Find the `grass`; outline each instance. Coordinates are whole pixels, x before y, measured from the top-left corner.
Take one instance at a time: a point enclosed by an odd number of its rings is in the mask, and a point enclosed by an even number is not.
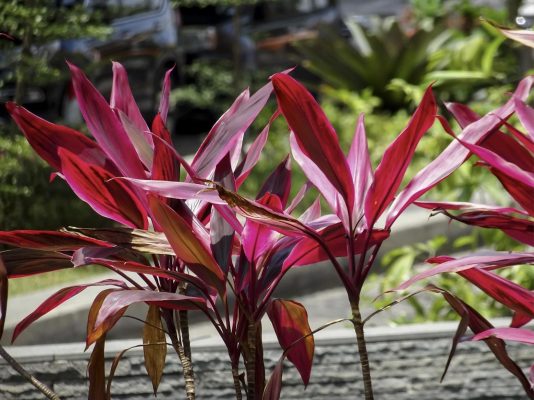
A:
[[[91,282],[93,278],[110,271],[102,266],[88,266],[83,268],[69,269],[61,270],[15,279],[9,279],[9,296],[15,296],[25,294],[60,285],[68,286],[70,284],[77,282]]]

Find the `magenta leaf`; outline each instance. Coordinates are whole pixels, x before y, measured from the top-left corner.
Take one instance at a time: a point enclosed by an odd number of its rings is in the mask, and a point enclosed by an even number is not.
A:
[[[149,133],[148,135],[149,129],[136,103],[131,91],[126,70],[119,62],[112,62],[113,67],[113,81],[110,102],[110,106],[124,113],[127,117],[137,129],[137,130],[143,134],[147,144],[151,146],[153,144],[151,135]]]
[[[154,150],[151,144],[147,141],[146,136],[129,118],[129,117],[120,110],[115,110],[116,113],[121,123],[139,158],[148,171],[152,167],[154,156]],[[149,131],[148,133],[152,141],[152,136]]]
[[[311,265],[328,259],[328,256],[324,249],[319,245],[315,239],[306,237],[300,240],[295,246],[284,262],[284,269],[294,265],[296,266]],[[332,254],[337,257],[346,257],[347,253],[346,232],[341,224],[337,223],[328,226],[319,232],[319,236],[329,248]],[[368,246],[372,246],[383,241],[389,237],[389,231],[383,230],[373,230]],[[367,230],[356,236],[354,242],[354,253],[359,254],[364,250],[366,242]]]
[[[534,141],[534,109],[526,105],[520,98],[516,97],[515,100],[515,109],[518,117],[521,123],[526,130],[531,141]]]
[[[18,247],[22,247],[31,249],[57,251],[63,251],[76,250],[81,247],[88,246],[94,246],[111,247],[112,244],[75,233],[53,231],[31,230],[16,230],[14,231],[0,231],[0,243]]]
[[[96,89],[81,70],[72,64],[68,64],[71,71],[73,86],[80,109],[89,130],[103,150],[126,176],[141,178],[145,176],[144,169],[130,140],[118,118],[104,98]]]
[[[159,108],[158,112],[161,116],[163,122],[166,123],[169,109],[169,101],[171,86],[171,76],[175,66],[167,70],[163,82],[162,89]]]
[[[417,174],[396,198],[390,208],[385,226],[391,226],[405,208],[449,175],[455,170],[466,160],[470,153],[468,149],[464,148],[460,143],[453,141],[441,154]],[[514,100],[512,99],[503,106],[493,112],[486,115],[477,121],[470,124],[465,128],[459,136],[459,138],[470,143],[476,143],[481,140],[488,134],[501,125],[504,120],[514,111]],[[516,97],[523,99],[527,97],[534,80],[534,77],[527,77],[520,82],[515,92]]]
[[[24,108],[8,101],[6,108],[34,150],[49,164],[56,170],[61,170],[61,162],[58,153],[59,148],[64,148],[76,154],[85,161],[106,168],[112,172],[116,172],[116,168],[97,143],[81,133],[68,127],[53,124],[31,113]]]
[[[153,134],[159,138],[154,141],[154,154],[153,163],[151,166],[151,180],[178,181],[180,177],[179,169],[179,165],[173,153],[171,136],[166,128],[163,120],[160,114],[157,114],[152,123]]]
[[[70,256],[59,252],[39,250],[29,249],[14,249],[1,252],[0,253],[9,278],[16,278],[62,269],[73,268]]]
[[[368,148],[364,122],[364,116],[362,113],[358,119],[355,133],[347,159],[351,173],[354,186],[355,196],[355,201],[352,216],[352,225],[355,227],[359,219],[363,217],[362,211],[364,208],[364,202],[367,192],[373,181],[373,173]],[[367,227],[366,221],[362,224]]]
[[[243,183],[250,173],[252,169],[257,163],[261,155],[269,134],[269,130],[272,123],[279,115],[279,111],[276,111],[271,117],[268,123],[258,136],[250,146],[242,161],[235,170],[236,182],[236,187],[239,188]]]
[[[115,322],[115,315],[123,312],[130,305],[143,302],[151,304],[155,304],[161,307],[179,310],[189,310],[194,309],[205,304],[205,299],[198,297],[187,296],[173,293],[130,289],[112,291],[106,296],[101,305],[94,324],[91,328],[93,332],[98,332],[104,324],[108,330],[111,329]],[[90,332],[88,336],[88,346],[94,339]],[[107,325],[112,320],[113,324]]]
[[[272,84],[268,83],[251,96],[246,92],[239,96],[231,107],[217,122],[211,130],[197,152],[191,165],[200,178],[208,178],[213,172],[218,163],[230,150],[234,149],[237,143],[265,105],[272,91]]]
[[[291,189],[291,160],[290,162],[289,154],[268,177],[260,189],[256,198],[258,200],[268,193],[275,195],[279,198],[282,208],[286,207],[289,197]]]
[[[222,269],[227,273],[232,262],[232,252],[235,234],[235,230],[233,226],[228,223],[221,211],[214,207],[211,211],[210,228],[210,244],[213,255],[215,259]],[[216,168],[214,176],[214,181],[232,191],[236,190],[236,181],[231,167],[229,154],[220,161]],[[226,207],[226,208],[235,218],[235,213]]]
[[[354,202],[354,189],[349,168],[345,156],[341,150],[336,132],[324,113],[311,94],[298,82],[286,74],[274,74],[272,80],[279,107],[294,134],[299,148],[303,151],[304,155],[312,161],[341,195],[344,201],[347,211],[351,212]]]
[[[262,398],[262,400],[278,400],[280,399],[282,384],[283,366],[283,362],[286,357],[282,357],[276,364],[266,385]]]
[[[430,263],[439,263],[440,265],[422,272],[409,279],[396,288],[395,290],[403,290],[415,283],[421,280],[446,272],[450,273],[464,271],[473,268],[488,268],[505,267],[522,264],[534,263],[534,254],[528,253],[518,253],[496,252],[491,255],[480,255],[468,256],[456,259],[449,257],[436,257],[426,260]]]
[[[504,340],[520,342],[528,344],[534,344],[534,332],[528,329],[510,328],[495,328],[484,331],[477,334],[473,336],[470,340],[475,341],[483,340],[491,337],[495,337]]]
[[[249,219],[245,223],[241,238],[242,246],[247,259],[251,263],[256,262],[258,258],[262,256],[273,246],[277,239],[278,233],[269,227]],[[281,202],[277,195],[266,193],[258,202],[258,203],[270,208],[281,209]]]
[[[100,286],[114,286],[126,289],[127,287],[123,281],[112,279],[107,279],[95,283],[78,285],[62,288],[49,297],[33,311],[17,324],[13,332],[12,344],[16,339],[27,327],[40,318],[53,310],[71,298],[75,296],[89,287]]]
[[[499,302],[505,305],[516,312],[520,312],[534,318],[534,292],[528,290],[519,285],[504,278],[490,271],[478,268],[473,268],[458,272],[462,277],[468,280],[494,299]]]
[[[2,338],[3,334],[6,316],[8,296],[8,286],[9,282],[8,277],[8,272],[0,253],[0,338]]]
[[[287,358],[295,365],[305,386],[309,383],[313,360],[315,345],[313,336],[308,321],[308,315],[303,305],[297,302],[289,300],[275,299],[270,304],[268,308],[267,313],[272,323],[279,342],[281,346],[286,352]]]
[[[210,188],[203,184],[184,182],[146,180],[129,178],[116,179],[127,181],[140,188],[153,194],[166,197],[178,199],[193,199],[205,201],[215,204],[225,204],[214,189]]]
[[[103,216],[114,220],[130,227],[146,229],[148,224],[146,211],[134,192],[123,181],[115,179],[109,172],[97,166],[89,164],[80,159],[72,153],[64,149],[60,149],[59,154],[61,161],[61,168],[64,176],[69,185],[78,197],[87,203],[98,213]]]
[[[412,158],[418,143],[422,137],[430,128],[433,124],[436,117],[437,110],[437,106],[433,95],[431,85],[426,90],[424,96],[405,129],[399,135],[388,147],[385,152],[382,159],[375,172],[374,180],[370,187],[365,203],[365,216],[371,227],[395,197],[396,192],[400,185]],[[385,224],[388,229],[392,224]]]
[[[337,215],[348,233],[350,229],[350,219],[347,207],[343,206],[344,201],[341,194],[339,192],[328,179],[327,177],[313,161],[304,154],[297,141],[295,136],[292,132],[290,135],[290,145],[293,157],[311,183],[316,187],[323,196],[333,212]]]
[[[530,322],[533,318],[532,318],[528,315],[524,314],[520,312],[514,312],[511,323],[510,322],[510,327],[515,328],[519,328],[525,325]]]

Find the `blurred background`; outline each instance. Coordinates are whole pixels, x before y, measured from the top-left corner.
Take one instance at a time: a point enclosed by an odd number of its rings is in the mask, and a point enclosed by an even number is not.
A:
[[[176,148],[183,155],[192,155],[208,130],[244,88],[260,88],[272,73],[296,66],[294,73],[317,97],[337,131],[343,146],[347,149],[359,114],[366,113],[366,127],[374,166],[390,141],[401,131],[428,84],[433,83],[438,100],[464,102],[481,114],[498,107],[522,76],[532,68],[532,52],[504,39],[490,24],[481,21],[480,17],[503,26],[529,28],[534,22],[534,1],[518,0],[98,0],[3,0],[0,4],[0,160],[0,229],[54,229],[64,226],[100,226],[107,223],[76,198],[59,178],[49,183],[50,170],[31,150],[20,133],[13,127],[2,103],[13,100],[45,118],[86,132],[70,82],[66,60],[82,68],[106,98],[110,95],[112,80],[111,60],[121,62],[127,69],[133,93],[147,121],[151,121],[156,112],[165,71],[173,68],[169,125]],[[472,200],[484,189],[486,203],[507,203],[497,182],[483,169],[467,163],[431,194],[434,199]],[[255,194],[264,177],[288,152],[286,124],[279,118],[271,129],[270,140],[259,163],[244,189],[245,194]],[[448,240],[441,238],[400,249],[384,258],[385,268],[392,268],[391,282],[380,282],[387,288],[404,279],[414,261],[435,253]],[[408,179],[448,144],[450,140],[436,125],[419,145]],[[498,233],[476,231],[454,244],[460,248],[479,245],[487,235],[509,251],[518,245]],[[262,129],[276,106],[271,103],[247,135],[249,141]],[[295,188],[305,179],[294,171]],[[473,292],[466,286],[466,296]]]

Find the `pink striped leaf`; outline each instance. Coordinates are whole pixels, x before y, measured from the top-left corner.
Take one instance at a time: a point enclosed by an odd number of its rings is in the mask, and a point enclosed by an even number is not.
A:
[[[70,256],[59,252],[21,248],[0,252],[0,253],[9,278],[16,278],[63,269],[72,268],[73,266]]]
[[[518,117],[521,123],[526,130],[529,137],[531,141],[534,141],[534,109],[525,104],[520,98],[516,97],[515,100],[515,110]]]
[[[8,276],[8,272],[0,253],[0,338],[2,338],[3,334],[6,317],[8,296],[8,287],[9,283]]]
[[[112,62],[113,80],[110,101],[110,106],[124,113],[131,122],[144,137],[148,145],[152,146],[153,144],[151,135],[147,133],[149,129],[139,109],[131,91],[126,70],[125,70],[124,66],[117,62]]]
[[[166,123],[169,109],[169,101],[171,86],[171,77],[172,73],[176,66],[174,66],[167,70],[163,82],[162,89],[159,107],[158,113],[161,117],[163,123]]]
[[[304,384],[307,385],[310,378],[313,360],[315,345],[313,336],[308,321],[308,315],[303,305],[297,302],[289,300],[275,299],[269,305],[267,312],[273,326],[281,347],[285,350],[292,346],[287,352],[287,357],[298,370]],[[296,340],[301,341],[295,344]]]
[[[54,231],[34,230],[16,230],[12,231],[0,231],[0,243],[6,244],[12,246],[41,250],[58,251],[65,251],[76,250],[85,246],[95,246],[110,247],[114,245],[104,241],[95,239],[75,233]]]
[[[208,178],[213,172],[218,163],[230,150],[234,149],[237,143],[265,105],[269,98],[272,91],[272,84],[268,83],[251,96],[246,92],[239,96],[229,110],[222,116],[209,133],[197,152],[191,165],[200,178]]]
[[[437,109],[436,102],[433,95],[431,85],[426,90],[424,96],[405,129],[399,135],[388,147],[385,152],[380,163],[376,169],[373,182],[370,187],[365,203],[365,216],[371,227],[390,203],[392,202],[405,174],[415,151],[417,145],[422,137],[430,128],[433,124],[436,117]],[[385,226],[389,228],[391,224]]]
[[[337,135],[334,129],[324,113],[311,94],[298,82],[286,74],[275,74],[272,79],[279,107],[295,137],[298,146],[306,157],[310,159],[324,175],[341,196],[344,202],[344,206],[350,213],[354,204],[354,190],[349,167],[344,154],[340,147]]]
[[[78,285],[62,288],[49,297],[33,311],[17,324],[13,332],[12,343],[15,341],[18,336],[34,322],[43,316],[47,314],[68,300],[77,295],[89,287],[100,286],[114,286],[126,289],[127,285],[121,280],[107,279],[95,283]]]
[[[118,180],[123,180],[129,182],[138,187],[153,194],[166,197],[178,199],[193,199],[205,201],[215,204],[226,204],[217,193],[217,191],[203,184],[186,182],[165,181],[136,179],[132,178],[119,178]]]
[[[403,290],[415,283],[421,280],[443,273],[448,273],[464,271],[473,268],[492,268],[499,267],[499,268],[522,264],[534,263],[534,254],[530,253],[518,253],[496,252],[494,254],[488,255],[480,255],[468,256],[456,259],[451,257],[436,257],[428,259],[427,262],[441,264],[416,275],[398,286],[395,290]]]
[[[491,337],[495,337],[503,340],[519,342],[529,344],[534,344],[534,332],[528,329],[510,328],[503,327],[505,328],[495,328],[484,331],[477,334],[473,336],[470,340],[475,341],[483,340]]]
[[[386,226],[391,226],[406,207],[412,203],[459,167],[468,157],[470,153],[470,151],[454,140],[438,157],[419,172],[399,194],[394,201],[389,209]],[[477,121],[466,126],[458,137],[465,142],[474,143],[478,142],[501,125],[511,114],[514,110],[514,100],[512,99],[498,109],[486,115]],[[527,77],[521,81],[516,90],[514,95],[519,98],[524,99],[527,97],[532,85],[534,81],[534,77]]]
[[[168,308],[178,310],[189,310],[194,309],[205,304],[205,299],[198,297],[189,296],[166,292],[132,289],[119,290],[107,292],[107,294],[96,311],[96,317],[93,323],[88,325],[87,345],[89,345],[97,340],[114,326],[117,321],[117,317],[123,314],[127,307],[133,304],[142,303],[154,304],[164,308]]]
[[[362,211],[364,208],[364,202],[367,192],[373,181],[373,173],[368,148],[364,122],[364,115],[361,114],[358,120],[355,133],[347,159],[351,173],[354,186],[355,196],[355,201],[352,214],[352,226],[355,227],[360,219],[364,217]],[[362,225],[367,227],[365,219]]]
[[[36,153],[56,170],[61,170],[61,161],[58,154],[59,148],[64,148],[78,155],[78,157],[89,163],[108,169],[111,172],[117,172],[116,168],[108,157],[101,149],[99,145],[81,133],[66,126],[56,125],[45,120],[33,114],[24,108],[8,101],[6,108]]]
[[[137,178],[143,178],[145,174],[141,161],[140,161],[134,148],[119,119],[103,97],[92,84],[81,70],[72,64],[68,63],[69,67],[71,71],[73,86],[80,109],[89,130],[103,150],[114,162],[124,175]]]
[[[114,220],[132,228],[139,228],[146,229],[148,225],[147,216],[145,209],[134,192],[130,189],[126,183],[120,180],[112,179],[115,177],[102,168],[85,162],[72,153],[64,149],[60,149],[59,154],[61,161],[61,169],[66,181],[78,197],[87,203],[98,213],[103,216]]]
[[[166,128],[163,120],[159,112],[154,119],[152,125],[153,134],[159,138],[154,141],[154,154],[153,163],[151,166],[151,179],[155,180],[178,181],[180,178],[179,165],[172,151],[172,140],[170,134]]]
[[[115,110],[116,113],[121,123],[139,158],[147,170],[151,169],[153,163],[154,155],[153,143],[151,144],[147,141],[146,136],[150,136],[151,141],[153,136],[150,132],[144,133],[135,125],[125,113],[120,110]]]

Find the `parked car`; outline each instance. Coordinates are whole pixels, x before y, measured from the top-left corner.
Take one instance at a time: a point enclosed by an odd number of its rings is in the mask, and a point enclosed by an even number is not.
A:
[[[83,0],[83,5],[90,11],[99,10],[113,30],[105,39],[86,38],[58,40],[35,50],[37,54],[42,54],[47,57],[50,65],[63,71],[61,79],[42,86],[29,86],[25,92],[22,103],[38,112],[59,117],[68,123],[74,124],[80,122],[80,115],[76,108],[76,104],[65,60],[69,61],[83,68],[100,91],[105,94],[110,94],[112,83],[112,71],[111,60],[121,62],[127,69],[132,90],[143,114],[149,116],[155,111],[165,71],[175,65],[174,77],[177,82],[183,69],[183,52],[180,47],[176,16],[169,0]],[[19,49],[14,45],[11,49],[0,53],[0,81],[4,79],[14,67],[10,61]],[[12,100],[15,91],[14,84],[7,80],[0,89],[0,103]],[[62,0],[61,5],[69,6],[80,0]]]

